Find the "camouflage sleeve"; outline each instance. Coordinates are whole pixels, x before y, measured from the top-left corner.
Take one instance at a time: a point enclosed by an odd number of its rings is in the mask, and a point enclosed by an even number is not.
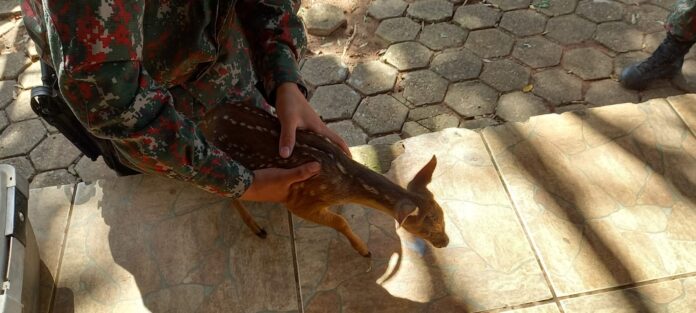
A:
[[[236,10],[252,49],[252,53],[258,77],[263,85],[266,97],[270,104],[275,104],[275,91],[277,86],[285,82],[296,82],[306,94],[306,89],[303,85],[297,63],[304,53],[306,48],[306,37],[301,19],[296,15],[293,7],[294,3],[290,0],[239,0]]]
[[[239,197],[251,183],[253,176],[250,171],[207,142],[197,126],[174,109],[171,96],[167,90],[159,87],[136,62],[112,62],[86,67],[78,72],[67,73],[61,77],[61,89],[67,101],[74,105],[83,106],[86,112],[86,125],[91,132],[99,137],[111,139],[117,148],[128,161],[148,173],[161,175],[193,183],[208,191],[235,198]]]
[[[193,183],[209,191],[231,197],[239,197],[251,183],[253,176],[252,172],[228,157],[221,151],[207,142],[195,124],[174,109],[174,100],[169,91],[155,82],[142,66],[142,23],[144,3],[140,1],[115,1],[107,5],[100,0],[83,1],[81,5],[65,4],[61,1],[50,1],[48,5],[54,23],[49,26],[52,35],[51,54],[57,68],[60,91],[83,124],[96,136],[112,140],[123,158],[144,172],[162,175]],[[55,12],[62,13],[59,19]]]

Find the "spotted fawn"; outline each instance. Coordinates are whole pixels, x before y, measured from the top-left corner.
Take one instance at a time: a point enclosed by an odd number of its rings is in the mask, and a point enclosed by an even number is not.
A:
[[[241,103],[221,106],[209,112],[200,124],[206,139],[246,167],[253,170],[267,168],[292,168],[313,161],[321,163],[320,173],[305,181],[293,184],[286,205],[290,212],[304,219],[333,228],[345,236],[356,251],[367,258],[371,255],[367,245],[355,234],[342,216],[329,210],[330,206],[348,203],[355,203],[376,209],[394,218],[399,225],[412,234],[429,242],[436,247],[444,247],[450,242],[445,230],[443,211],[426,186],[430,183],[437,162],[435,155],[404,188],[350,158],[336,145],[323,136],[306,130],[297,130],[296,145],[290,158],[280,158],[278,151],[280,124],[276,117],[262,109]],[[235,200],[233,204],[246,224],[259,236],[264,238],[266,234],[240,202]]]

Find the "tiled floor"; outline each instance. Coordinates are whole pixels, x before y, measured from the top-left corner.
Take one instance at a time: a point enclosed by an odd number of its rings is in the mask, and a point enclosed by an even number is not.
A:
[[[480,133],[463,129],[449,129],[404,140],[402,149],[355,148],[359,157],[395,158],[388,176],[403,184],[434,154],[439,160],[430,188],[445,211],[449,247],[436,249],[395,226],[393,221],[374,210],[352,205],[336,208],[371,248],[372,260],[359,256],[344,238],[331,229],[292,218],[280,206],[251,204],[252,213],[270,234],[265,241],[254,236],[229,207],[229,202],[176,182],[140,176],[112,179],[92,184],[33,190],[30,215],[40,242],[44,263],[56,283],[53,312],[477,312],[555,313],[598,312],[694,312],[696,306],[696,131],[696,109],[696,96],[689,95],[644,103],[608,106],[580,112],[534,117],[527,123],[513,123],[486,129]]]

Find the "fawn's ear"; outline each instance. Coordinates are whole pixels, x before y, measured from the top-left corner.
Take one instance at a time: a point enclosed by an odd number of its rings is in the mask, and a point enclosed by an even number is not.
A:
[[[400,227],[409,216],[417,216],[419,212],[419,208],[413,203],[409,201],[405,201],[397,206],[396,213],[396,220]]]
[[[408,184],[407,189],[410,191],[417,191],[425,189],[427,185],[431,182],[432,176],[437,164],[437,160],[435,155],[433,155],[432,159],[416,174],[412,181]]]

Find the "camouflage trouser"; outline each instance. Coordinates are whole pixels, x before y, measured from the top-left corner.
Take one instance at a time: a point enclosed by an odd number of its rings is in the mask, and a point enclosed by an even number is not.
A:
[[[684,41],[696,41],[696,0],[677,0],[673,10],[667,18],[665,25],[667,31],[678,39]]]

